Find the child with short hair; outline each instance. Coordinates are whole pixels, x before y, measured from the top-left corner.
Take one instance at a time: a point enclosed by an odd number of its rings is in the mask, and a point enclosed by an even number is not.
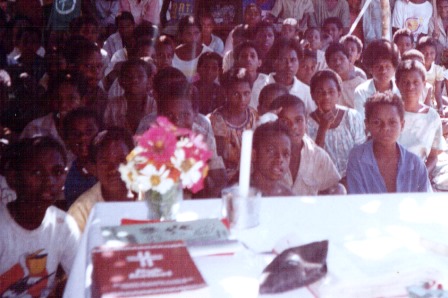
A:
[[[416,155],[407,150],[397,142],[405,124],[405,113],[402,100],[399,95],[389,92],[385,93],[378,93],[369,98],[365,105],[365,122],[366,128],[372,138],[365,143],[354,147],[350,153],[347,168],[347,175],[348,193],[352,194],[406,192],[433,192],[428,176],[428,172],[422,160]]]
[[[265,21],[260,21],[256,26],[254,30],[254,42],[258,49],[258,58],[264,62],[259,70],[260,72],[265,74],[269,73],[271,68],[270,61],[266,59],[271,49],[274,44],[276,36],[276,31],[272,23]]]
[[[133,38],[133,32],[135,25],[134,18],[130,12],[125,11],[118,14],[115,19],[115,26],[117,27],[117,31],[109,36],[104,43],[103,48],[108,54],[110,60],[118,50],[132,46]]]
[[[250,82],[245,69],[241,68],[235,68],[223,74],[220,81],[226,92],[227,100],[225,106],[219,108],[209,115],[216,140],[218,156],[222,156],[227,172],[227,177],[230,182],[235,177],[239,169],[242,132],[246,129],[254,129],[258,117],[255,110],[249,106],[251,91]]]
[[[203,44],[207,46],[220,55],[224,55],[224,44],[222,40],[217,36],[213,34],[213,31],[215,26],[215,22],[213,16],[209,13],[205,13],[199,16],[199,21],[201,25],[201,39]]]
[[[80,107],[68,113],[63,122],[63,136],[68,149],[74,154],[76,158],[70,167],[68,172],[64,187],[64,192],[66,204],[66,208],[69,208],[78,197],[97,182],[94,166],[88,157],[88,150],[90,143],[101,127],[100,120],[95,112],[85,107]]]
[[[299,80],[309,86],[311,78],[316,71],[317,69],[317,54],[309,49],[305,49],[303,55],[302,59],[299,60],[299,67],[296,76]]]
[[[251,93],[251,100],[249,104],[252,108],[256,109],[258,105],[258,101],[260,92],[263,87],[266,83],[267,75],[263,74],[258,71],[262,64],[262,61],[259,57],[259,53],[258,48],[255,43],[250,41],[246,41],[235,47],[234,51],[235,63],[236,67],[245,68],[246,70],[246,75],[248,76],[252,90]]]
[[[161,36],[157,38],[155,46],[155,63],[157,67],[158,70],[164,69],[164,68],[172,66],[172,62],[174,57],[175,45],[174,41],[167,35],[161,35]]]
[[[281,38],[290,39],[296,38],[297,36],[297,29],[298,23],[296,19],[292,18],[287,18],[283,20],[280,33]]]
[[[201,114],[206,115],[212,112],[216,109],[225,104],[225,91],[217,82],[219,76],[222,68],[222,57],[215,52],[206,52],[199,57],[198,64],[198,70],[199,80],[193,84],[198,90],[198,110]]]
[[[313,52],[316,53],[317,61],[316,71],[321,70],[327,68],[327,66],[325,60],[325,53],[322,49],[322,42],[321,33],[318,28],[311,27],[306,30],[304,34],[304,40],[302,40],[302,43],[304,43],[304,48],[307,49],[307,48]]]
[[[333,42],[339,42],[339,40],[343,34],[343,25],[341,19],[337,17],[329,17],[324,20],[322,27],[322,31],[326,33],[332,37]]]
[[[346,193],[343,186],[338,183],[341,178],[333,162],[327,152],[315,144],[313,140],[306,134],[307,118],[303,102],[298,97],[288,94],[276,98],[271,105],[270,109],[278,111],[279,122],[283,123],[290,129],[292,147],[291,148],[291,156],[288,173],[284,177],[288,185],[290,185],[294,195],[342,194]]]
[[[136,196],[128,191],[125,184],[122,180],[118,169],[120,164],[125,163],[127,155],[131,152],[134,147],[134,142],[132,136],[126,129],[117,127],[111,127],[98,133],[90,145],[89,150],[89,158],[96,168],[96,173],[98,181],[95,185],[82,194],[69,208],[68,212],[75,220],[82,234],[92,208],[98,202],[127,201],[134,200]]]
[[[364,105],[367,99],[377,92],[384,92],[390,90],[395,94],[399,94],[399,91],[395,84],[394,78],[395,70],[399,62],[399,52],[397,46],[393,43],[385,39],[373,41],[368,45],[363,54],[363,63],[366,67],[367,71],[371,73],[372,78],[359,85],[355,90],[354,105],[356,110],[364,117]]]
[[[253,171],[251,179],[251,184],[262,192],[262,196],[291,196],[293,194],[290,188],[284,184],[283,179],[285,175],[289,172],[289,164],[292,153],[291,138],[289,128],[277,121],[264,124],[256,128],[253,138],[252,161],[253,167]]]
[[[338,104],[351,108],[354,108],[354,92],[357,86],[366,80],[356,75],[354,69],[351,68],[351,64],[349,58],[350,56],[346,48],[343,44],[337,43],[332,43],[327,49],[325,53],[326,61],[329,68],[333,70],[341,77],[342,81],[342,95],[341,100]]]
[[[265,85],[262,89],[259,96],[259,101],[257,109],[259,115],[261,116],[270,111],[271,111],[270,107],[273,101],[278,97],[284,95],[289,94],[288,89],[284,86],[280,84],[276,83]]]
[[[433,91],[431,95],[432,100],[431,105],[436,107],[439,114],[444,115],[444,109],[442,96],[442,92],[443,84],[445,80],[444,75],[444,69],[442,66],[435,64],[435,60],[437,55],[437,42],[431,37],[426,36],[419,39],[417,45],[417,49],[423,54],[425,58],[424,63],[426,70],[426,81],[433,86]]]
[[[73,219],[64,212],[53,205],[62,192],[67,172],[67,158],[63,146],[55,140],[49,137],[38,137],[30,139],[23,139],[11,146],[9,156],[10,160],[4,162],[8,183],[17,192],[17,199],[7,204],[0,204],[0,224],[2,228],[0,232],[0,277],[1,283],[0,290],[3,295],[14,297],[20,296],[47,297],[53,290],[58,282],[55,274],[60,264],[66,274],[70,273],[77,251],[80,238],[79,231]],[[36,262],[40,264],[39,269],[32,265]]]
[[[355,71],[356,75],[366,80],[367,78],[366,73],[361,68],[357,66],[363,50],[363,44],[361,40],[356,36],[354,35],[344,35],[344,36],[340,38],[339,42],[344,45],[344,46],[347,50],[349,55],[350,67]]]
[[[105,109],[103,121],[106,127],[115,126],[124,127],[132,132],[136,131],[141,119],[145,116],[157,110],[156,103],[151,93],[152,76],[153,76],[152,68],[144,61],[140,59],[131,59],[124,62],[121,68],[119,79],[120,86],[124,89],[124,95],[109,100]]]
[[[396,31],[393,36],[393,41],[397,46],[401,55],[403,55],[405,52],[414,48],[414,36],[409,28],[403,28]]]

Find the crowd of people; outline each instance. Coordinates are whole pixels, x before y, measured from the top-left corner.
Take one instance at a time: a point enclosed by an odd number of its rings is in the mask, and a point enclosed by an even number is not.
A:
[[[114,0],[74,1],[69,20],[55,22],[60,0],[44,1],[35,9],[19,1],[0,0],[0,123],[1,127],[0,186],[1,194],[0,293],[46,297],[53,292],[62,275],[57,273],[58,265],[69,274],[79,239],[93,205],[98,202],[132,200],[117,169],[134,146],[134,138],[148,129],[158,116],[165,116],[175,125],[202,134],[212,154],[204,190],[185,197],[200,198],[220,197],[221,189],[238,181],[242,132],[246,129],[254,130],[251,183],[267,196],[354,194],[396,192],[427,192],[448,190],[448,165],[446,137],[448,133],[447,93],[445,82],[448,77],[448,0],[437,0],[438,15],[433,13],[432,3],[424,0],[397,0],[389,4],[393,15],[389,24],[382,23],[380,1],[371,0],[359,24],[352,24],[366,1],[347,0],[274,0],[270,9],[264,11],[255,3],[246,3],[241,23],[232,28],[220,25],[215,14],[197,0]],[[38,273],[33,264],[39,260],[46,264]]]

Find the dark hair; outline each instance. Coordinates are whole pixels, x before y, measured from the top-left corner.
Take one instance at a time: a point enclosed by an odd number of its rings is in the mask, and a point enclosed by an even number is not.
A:
[[[243,15],[244,14],[245,15],[249,9],[250,10],[251,8],[255,8],[260,14],[261,17],[262,12],[261,8],[255,3],[251,3],[249,4],[245,7]]]
[[[277,83],[272,83],[263,87],[259,95],[259,105],[262,105],[263,103],[267,98],[268,94],[275,91],[279,91],[285,93],[283,94],[287,94],[289,93],[288,89],[284,85]]]
[[[35,26],[25,26],[19,30],[18,36],[18,40],[20,40],[22,39],[24,34],[27,33],[38,37],[39,41],[40,44],[41,42],[41,38],[42,32],[40,28]]]
[[[423,64],[420,62],[416,60],[403,60],[398,66],[395,74],[396,82],[398,83],[401,79],[404,74],[405,73],[411,71],[416,71],[420,73],[424,82],[426,79],[426,70]]]
[[[157,101],[165,89],[170,89],[178,84],[185,82],[188,82],[186,77],[181,71],[176,68],[172,67],[167,67],[162,69],[155,74],[153,81],[153,89],[157,96]]]
[[[399,61],[400,54],[399,56],[399,51],[395,43],[393,43],[386,39],[373,40],[364,50],[362,62],[369,70],[380,60],[390,60],[395,69],[398,65]]]
[[[148,63],[141,59],[137,58],[133,58],[123,62],[123,63],[120,70],[119,77],[120,79],[123,78],[124,74],[128,71],[133,67],[139,67],[143,68],[143,69],[148,77],[148,78],[152,76],[153,72],[152,68],[151,67]]]
[[[303,55],[302,59],[309,58],[315,59],[317,62],[317,52],[315,51],[313,51],[309,49],[304,49],[303,51]]]
[[[329,17],[324,20],[322,27],[323,28],[328,25],[333,24],[335,24],[339,30],[342,30],[343,28],[343,24],[339,17]]]
[[[220,78],[220,82],[224,89],[226,89],[231,88],[234,84],[241,83],[246,83],[250,84],[250,81],[248,75],[247,70],[244,68],[233,67],[228,71],[223,74]]]
[[[135,20],[132,14],[133,13],[131,13],[127,11],[123,11],[119,13],[118,13],[116,17],[115,18],[115,26],[118,27],[120,22],[123,21],[128,20],[135,24]]]
[[[257,54],[258,57],[260,57],[260,53],[258,48],[256,44],[252,41],[250,41],[248,40],[241,43],[234,48],[233,53],[234,60],[237,61],[239,60],[239,57],[241,53],[244,49],[250,48],[254,49]]]
[[[175,46],[176,48],[175,43],[168,35],[160,35],[156,40],[155,49],[156,51],[160,50],[163,46],[171,46],[174,52]]]
[[[70,21],[69,28],[70,33],[72,34],[76,34],[82,29],[80,28],[87,25],[91,25],[97,28],[99,27],[99,25],[96,19],[87,15],[85,15],[77,17]]]
[[[200,23],[195,17],[190,15],[186,15],[179,20],[178,27],[178,37],[181,37],[185,30],[189,27],[195,26],[199,28],[200,32],[202,28],[202,27]]]
[[[354,42],[357,48],[359,53],[362,53],[363,48],[363,44],[361,40],[361,39],[354,35],[345,35],[340,38],[339,42],[344,45],[348,42]]]
[[[91,143],[89,147],[89,159],[94,163],[96,163],[98,153],[111,143],[111,142],[116,141],[120,141],[124,143],[131,151],[134,147],[134,141],[131,134],[127,129],[120,127],[111,127],[98,133]]]
[[[312,31],[317,31],[319,34],[320,36],[321,33],[319,29],[320,28],[314,27],[308,27],[305,31],[303,35],[304,40],[308,34],[309,33]]]
[[[157,113],[162,116],[165,112],[171,105],[174,101],[185,100],[189,101],[191,103],[193,111],[197,112],[197,108],[193,99],[192,90],[193,86],[187,82],[184,82],[177,84],[168,89],[163,92],[163,97],[158,100],[157,105]]]
[[[271,29],[274,33],[275,35],[276,31],[274,25],[273,26],[272,22],[266,20],[262,20],[255,26],[254,31],[254,36],[256,36],[259,31],[266,29]]]
[[[158,35],[158,31],[157,27],[152,24],[151,22],[147,21],[142,21],[139,25],[135,27],[133,32],[133,36],[136,41],[141,38],[146,38],[152,42],[153,45],[155,39]]]
[[[75,72],[65,71],[61,71],[56,74],[54,78],[50,79],[48,89],[48,93],[51,97],[52,100],[56,99],[56,93],[63,84],[68,84],[75,87],[78,91],[81,98],[87,93],[87,82],[85,78],[81,75]]]
[[[303,101],[298,97],[290,94],[286,94],[281,96],[280,96],[275,99],[270,106],[271,111],[272,110],[276,110],[280,108],[287,108],[297,106],[301,107],[305,110],[305,105]]]
[[[404,112],[405,112],[402,98],[400,96],[389,91],[382,93],[378,92],[373,95],[367,99],[366,103],[364,104],[365,108],[365,118],[367,122],[372,116],[375,112],[376,108],[381,105],[386,105],[395,106],[398,112],[400,119],[404,121]]]
[[[401,57],[401,61],[406,60],[410,60],[421,59],[422,62],[426,61],[425,60],[423,53],[416,49],[410,49],[403,53]]]
[[[253,137],[253,149],[257,152],[261,147],[265,145],[265,141],[266,137],[278,137],[282,135],[286,136],[291,140],[291,136],[289,128],[284,124],[279,121],[270,122],[263,124],[256,128]]]
[[[220,70],[222,69],[222,60],[223,60],[221,56],[215,52],[206,52],[202,54],[199,57],[197,65],[197,68],[201,67],[207,60],[213,60],[217,62]]]
[[[63,136],[65,139],[69,137],[73,129],[73,124],[77,121],[83,119],[93,119],[99,130],[101,129],[101,122],[96,111],[90,109],[86,107],[80,107],[71,111],[64,117],[63,121],[62,132]]]
[[[199,21],[201,24],[202,26],[202,19],[206,18],[211,19],[213,24],[215,24],[215,20],[213,16],[210,12],[204,12],[199,15]]]
[[[7,147],[5,153],[1,156],[2,171],[5,172],[12,170],[13,171],[20,171],[25,169],[36,160],[40,154],[50,150],[57,150],[61,155],[66,166],[68,161],[66,151],[64,147],[60,142],[49,136],[36,136],[38,137],[20,139],[16,142],[11,144]]]
[[[94,43],[82,37],[72,39],[66,47],[66,54],[67,62],[70,64],[79,66],[81,64],[91,56],[95,53],[101,54],[101,49]]]
[[[274,43],[267,56],[267,59],[273,61],[277,60],[284,49],[289,49],[295,51],[298,59],[302,59],[303,55],[303,51],[299,44],[296,40],[292,39],[289,39],[281,38],[277,40]]]
[[[348,59],[349,57],[349,53],[348,51],[343,44],[336,42],[332,42],[327,48],[325,52],[325,59],[327,64],[333,54],[340,52],[346,56]]]
[[[321,70],[316,72],[312,77],[310,82],[310,86],[311,94],[316,90],[317,86],[319,83],[329,79],[329,80],[333,80],[337,85],[338,92],[342,90],[342,81],[339,75],[334,71],[330,69],[324,69],[326,70]]]
[[[393,42],[396,43],[397,43],[399,38],[403,37],[407,37],[410,38],[412,45],[414,42],[414,37],[411,30],[407,28],[401,28],[394,33],[393,38]]]
[[[426,47],[433,47],[437,52],[437,41],[433,38],[429,36],[423,36],[418,40],[416,49],[420,51],[421,51]]]

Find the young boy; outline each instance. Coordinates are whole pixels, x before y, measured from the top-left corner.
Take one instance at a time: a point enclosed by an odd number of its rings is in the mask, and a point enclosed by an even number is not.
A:
[[[414,36],[409,28],[403,28],[396,31],[393,36],[393,41],[397,46],[401,55],[403,55],[405,52],[414,48]]]
[[[337,17],[332,17],[325,19],[321,30],[331,36],[333,42],[338,42],[341,37],[343,33],[343,25],[341,20]]]
[[[321,70],[327,68],[327,66],[325,60],[325,52],[321,50],[322,48],[322,43],[321,32],[316,28],[309,28],[305,31],[304,36],[304,40],[306,40],[301,42],[305,44],[304,48],[307,49],[307,48],[313,52],[316,53],[317,60],[316,71]]]
[[[204,44],[220,55],[224,55],[224,44],[222,40],[217,36],[213,34],[214,26],[215,28],[215,23],[214,19],[212,15],[208,13],[207,13],[200,15],[199,21],[201,25],[201,33],[202,43]]]
[[[343,194],[345,191],[342,185],[338,184],[341,178],[333,162],[328,154],[325,150],[316,145],[312,139],[306,134],[307,120],[307,116],[304,104],[300,99],[292,95],[284,95],[275,99],[271,105],[270,110],[281,110],[278,114],[280,122],[285,124],[289,128],[291,135],[292,151],[289,167],[290,172],[284,175],[287,185],[291,185],[292,191],[296,195],[338,194],[337,193]]]
[[[125,11],[120,13],[119,13],[115,19],[115,24],[118,29],[117,31],[109,36],[104,43],[103,48],[108,54],[110,60],[114,53],[123,48],[127,48],[132,46],[133,38],[133,32],[135,25],[134,18],[130,12]]]
[[[341,77],[342,81],[342,95],[341,100],[338,104],[351,108],[354,108],[354,92],[357,86],[366,80],[356,75],[354,69],[351,69],[351,64],[349,58],[350,56],[344,45],[337,43],[332,43],[327,49],[325,53],[327,65],[333,70]]]
[[[155,45],[155,61],[158,71],[163,69],[167,67],[171,67],[172,65],[172,61],[174,56],[175,44],[173,40],[167,35],[160,35],[162,36],[158,37]]]
[[[297,20],[293,18],[286,18],[282,23],[280,34],[281,37],[287,39],[292,39],[297,37]]]
[[[288,89],[284,86],[280,84],[276,83],[271,83],[273,84],[269,84],[262,88],[259,98],[259,102],[257,110],[259,115],[261,116],[270,111],[270,107],[272,103],[277,97],[288,94]]]
[[[360,58],[362,53],[363,48],[363,44],[362,42],[357,36],[353,35],[346,35],[342,37],[341,37],[339,42],[344,45],[349,55],[350,66],[351,70],[355,71],[356,75],[366,80],[367,78],[366,73],[361,68],[357,67]]]
[[[316,52],[314,52],[308,49],[305,49],[304,52],[302,59],[300,59],[299,64],[299,68],[297,73],[296,76],[299,80],[309,86],[311,78],[316,71],[317,67],[317,56]]]

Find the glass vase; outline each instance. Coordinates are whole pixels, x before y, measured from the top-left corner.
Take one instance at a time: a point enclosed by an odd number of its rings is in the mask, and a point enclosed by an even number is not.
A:
[[[149,219],[156,219],[162,221],[172,221],[176,220],[177,214],[180,208],[180,204],[183,199],[183,192],[181,184],[175,184],[171,189],[164,194],[151,190],[144,193],[144,199],[148,205],[149,211]]]

